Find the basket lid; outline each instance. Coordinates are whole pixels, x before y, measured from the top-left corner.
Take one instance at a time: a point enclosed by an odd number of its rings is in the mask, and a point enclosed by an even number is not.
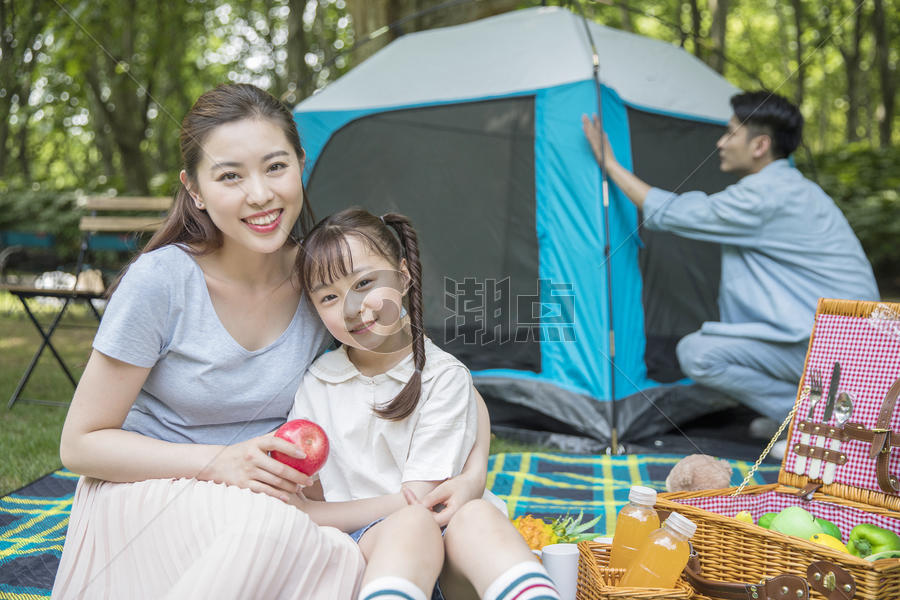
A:
[[[900,378],[900,304],[824,299],[819,300],[803,373],[800,381],[789,431],[787,448],[779,475],[779,483],[802,488],[809,484],[820,485],[823,493],[868,504],[900,509],[900,496],[882,489],[877,473],[877,456],[871,457],[872,443],[859,439],[828,439],[814,434],[817,424],[821,433],[838,427],[841,411],[833,410],[838,393],[843,393],[841,405],[849,415],[845,422],[870,430],[878,428],[883,401],[894,383]],[[900,480],[900,448],[892,447],[887,462],[889,475]],[[900,445],[900,401],[886,428],[894,431],[894,444]],[[825,451],[841,462],[835,464],[816,458],[816,453]],[[828,399],[832,399],[832,411],[827,423],[824,419]],[[822,397],[815,403],[810,391],[818,386]]]

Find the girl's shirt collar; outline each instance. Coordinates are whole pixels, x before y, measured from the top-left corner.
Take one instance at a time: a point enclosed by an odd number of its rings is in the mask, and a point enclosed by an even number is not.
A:
[[[405,384],[413,375],[415,368],[412,352],[387,372],[370,377],[362,374],[349,359],[345,346],[342,346],[321,356],[309,367],[309,373],[325,382],[335,384],[343,383],[355,378],[359,378],[364,381],[378,383],[390,378]],[[433,355],[432,348],[436,348],[429,338],[425,338],[426,363],[422,375],[422,382],[429,380],[438,372],[441,365],[447,358],[439,356],[434,359],[428,359],[429,355]],[[452,357],[445,355],[452,361]]]

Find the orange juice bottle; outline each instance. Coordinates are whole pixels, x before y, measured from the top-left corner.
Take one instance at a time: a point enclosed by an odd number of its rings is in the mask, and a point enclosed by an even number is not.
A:
[[[628,568],[638,549],[651,533],[660,527],[659,518],[653,507],[656,501],[657,492],[651,488],[640,486],[632,486],[629,493],[629,503],[620,510],[617,517],[609,564],[610,568]]]
[[[687,563],[690,551],[688,541],[696,531],[696,524],[679,514],[672,512],[661,528],[652,533],[638,551],[633,560],[632,564],[618,585],[624,587],[674,588],[677,580]]]

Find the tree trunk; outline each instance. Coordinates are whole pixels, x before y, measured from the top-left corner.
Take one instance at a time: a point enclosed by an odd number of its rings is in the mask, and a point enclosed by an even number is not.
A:
[[[848,106],[846,114],[846,138],[848,142],[858,141],[860,137],[858,132],[860,105],[860,71],[861,55],[860,48],[862,36],[862,26],[863,16],[862,7],[855,12],[851,44],[849,50],[839,46],[840,51],[844,59],[847,87],[847,94]]]
[[[802,0],[791,0],[793,9],[795,36],[796,41],[795,58],[797,65],[797,69],[795,79],[796,83],[795,102],[798,107],[802,106],[805,96],[805,90],[806,68],[802,38],[804,23],[804,17],[802,7]]]
[[[691,36],[693,48],[693,53],[702,60],[705,60],[705,51],[701,44],[701,16],[698,3],[698,0],[688,0],[691,18]]]
[[[31,81],[29,77],[22,87],[18,113],[20,122],[17,136],[18,140],[18,155],[17,160],[22,177],[27,182],[31,182],[31,171],[30,167],[28,142],[29,124],[32,112],[27,100],[30,95],[31,89]]]
[[[615,3],[620,7],[620,12],[622,25],[622,29],[626,31],[633,32],[634,28],[630,10],[626,0],[619,0]]]
[[[880,147],[887,148],[892,145],[892,127],[895,113],[896,89],[896,82],[890,62],[890,46],[886,15],[883,0],[874,0],[873,9],[873,15],[875,30],[875,60],[878,69],[881,92],[881,101],[877,113]]]
[[[358,64],[401,35],[408,33],[439,27],[461,24],[512,10],[519,6],[519,0],[488,0],[481,2],[471,2],[440,8],[447,0],[346,0],[346,8],[352,19],[356,44],[351,59],[354,64]],[[378,33],[372,40],[364,41],[365,36]],[[379,32],[382,27],[389,27],[387,31]]]
[[[18,110],[17,114],[19,119],[16,140],[18,146],[17,161],[23,179],[27,182],[31,182],[31,174],[28,137],[29,129],[29,122],[34,111],[27,101],[31,94],[32,84],[32,79],[31,74],[33,69],[27,69],[27,77],[22,76],[18,93],[19,95]],[[35,61],[33,60],[31,64],[33,65]]]
[[[115,152],[111,138],[112,125],[107,118],[106,113],[101,107],[102,102],[95,72],[91,67],[85,73],[85,78],[88,88],[86,96],[90,104],[89,110],[93,124],[94,142],[103,166],[103,171],[108,181],[113,181],[116,176],[117,171],[115,167]]]
[[[27,127],[30,116],[28,98],[31,88],[33,75],[37,60],[36,55],[27,63],[23,62],[26,50],[33,48],[37,37],[46,25],[46,17],[40,11],[40,6],[32,2],[16,2],[12,0],[0,0],[0,52],[2,56],[0,63],[0,84],[5,90],[5,94],[0,100],[0,177],[6,177],[9,164],[9,157],[13,154],[8,146],[12,144],[18,144],[18,162],[27,180],[30,176],[30,167],[27,156]],[[17,107],[19,123],[15,134],[9,120],[14,103]]]
[[[9,135],[9,118],[12,108],[12,100],[15,93],[13,89],[13,73],[12,66],[18,63],[11,55],[12,47],[11,43],[12,39],[7,33],[13,31],[12,15],[9,14],[8,0],[0,0],[0,52],[5,59],[0,61],[0,73],[6,92],[0,100],[0,177],[5,177],[6,160],[9,155],[7,147],[7,142]]]
[[[354,33],[355,46],[350,58],[353,64],[359,64],[396,37],[394,31],[387,31],[370,40],[364,39],[392,21],[389,18],[391,7],[395,0],[347,0],[346,5],[347,11],[351,17]]]
[[[315,82],[312,76],[312,72],[306,62],[305,56],[309,48],[309,43],[302,17],[308,0],[289,0],[288,37],[286,44],[287,56],[287,65],[286,74],[287,86],[285,99],[288,104],[292,105],[309,96],[315,89]]]
[[[712,19],[710,31],[710,36],[713,49],[709,56],[708,64],[720,74],[724,72],[726,44],[726,36],[727,16],[729,7],[728,0],[709,0],[709,9],[712,15]]]
[[[86,72],[86,79],[95,101],[93,111],[95,119],[105,138],[111,141],[120,158],[120,167],[127,192],[140,195],[149,194],[149,179],[147,171],[146,158],[140,150],[140,145],[146,134],[143,124],[143,119],[139,118],[135,90],[129,94],[128,86],[120,80],[114,80],[115,74],[110,77],[110,87],[112,91],[108,102],[103,101],[100,81],[98,74],[100,68],[96,60],[93,67]],[[111,62],[104,56],[98,60],[107,63]],[[104,162],[108,165],[113,164],[110,156]],[[105,145],[107,153],[111,151],[110,145]],[[104,144],[97,143],[103,149]]]
[[[149,176],[148,157],[141,151],[141,144],[147,137],[147,107],[157,74],[154,69],[158,56],[149,56],[148,63],[144,69],[138,69],[131,65],[135,52],[136,21],[139,17],[135,0],[131,0],[128,10],[123,11],[123,25],[119,40],[119,48],[111,49],[114,59],[105,54],[96,57],[85,77],[96,100],[95,107],[99,110],[110,127],[110,137],[119,156],[121,169],[127,193],[145,195],[149,193]],[[154,36],[167,35],[158,28],[164,18],[158,18],[155,23],[157,27],[147,34]],[[104,102],[102,96],[101,74],[110,91],[108,100]],[[151,49],[147,51],[151,55],[155,52]],[[158,10],[166,10],[163,6]]]

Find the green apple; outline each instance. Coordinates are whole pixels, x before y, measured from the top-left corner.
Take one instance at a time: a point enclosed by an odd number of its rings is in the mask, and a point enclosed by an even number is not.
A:
[[[772,520],[770,529],[784,534],[798,537],[808,540],[812,535],[823,533],[823,529],[809,512],[798,506],[792,506],[784,509]]]

